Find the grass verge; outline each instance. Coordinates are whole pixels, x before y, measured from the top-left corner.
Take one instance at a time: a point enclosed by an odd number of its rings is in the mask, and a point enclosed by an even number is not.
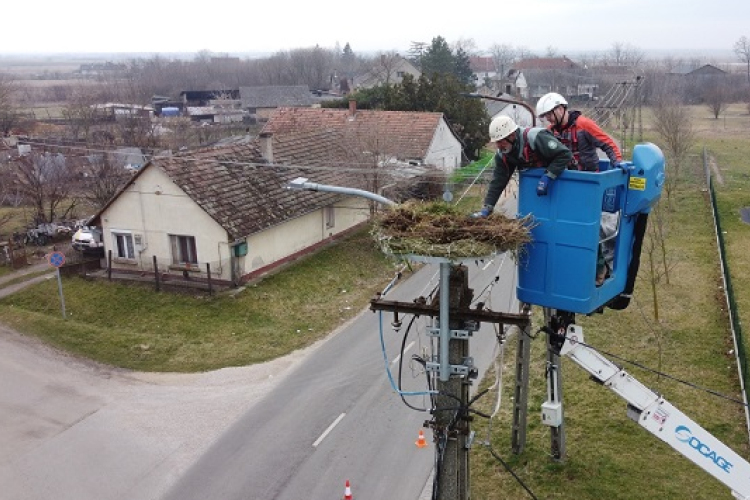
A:
[[[377,249],[367,231],[363,230],[338,244],[327,248],[235,295],[203,296],[198,297],[158,292],[144,286],[66,278],[63,282],[67,319],[62,318],[56,280],[39,284],[0,300],[0,321],[23,332],[35,335],[53,345],[78,355],[111,365],[138,370],[189,372],[251,364],[269,360],[310,345],[362,310],[373,296],[394,276],[395,265]]]

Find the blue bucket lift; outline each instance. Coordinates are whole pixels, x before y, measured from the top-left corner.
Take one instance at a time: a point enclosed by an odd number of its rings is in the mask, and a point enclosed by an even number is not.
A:
[[[533,215],[535,225],[532,230],[532,242],[523,249],[519,260],[518,299],[522,302],[576,313],[589,314],[606,305],[618,309],[626,307],[632,292],[640,258],[640,250],[648,213],[660,198],[664,181],[664,156],[657,146],[647,143],[634,146],[633,162],[624,162],[630,167],[627,173],[619,168],[610,170],[608,160],[600,161],[600,172],[590,172],[567,170],[554,181],[547,196],[536,196],[536,186],[544,170],[540,168],[525,170],[520,173],[519,194],[519,216]],[[603,242],[600,230],[603,215],[617,221],[616,230],[607,243],[613,249],[613,258],[609,264],[608,278],[600,285],[596,284],[597,260],[600,242]]]

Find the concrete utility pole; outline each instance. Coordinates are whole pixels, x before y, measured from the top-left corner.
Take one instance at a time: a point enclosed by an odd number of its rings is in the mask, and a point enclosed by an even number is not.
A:
[[[438,352],[425,366],[433,378],[437,374],[435,405],[432,420],[424,425],[432,427],[436,438],[436,476],[434,498],[441,500],[468,500],[470,496],[469,455],[472,438],[470,426],[471,421],[468,409],[471,403],[469,396],[471,380],[477,376],[477,371],[469,354],[469,339],[483,321],[499,324],[502,330],[505,324],[516,325],[528,333],[531,323],[528,309],[520,314],[502,313],[470,308],[474,292],[468,287],[468,270],[466,266],[453,264],[442,258],[440,262],[440,291],[438,299],[429,304],[420,298],[412,302],[399,302],[383,300],[379,296],[371,301],[371,309],[420,316],[439,317],[438,328],[430,329],[430,335],[438,337]]]
[[[468,411],[470,380],[476,377],[477,373],[469,356],[469,343],[468,338],[478,327],[472,322],[458,319],[448,320],[448,325],[450,332],[449,338],[445,339],[441,335],[439,339],[439,351],[442,355],[447,351],[448,364],[451,369],[451,376],[444,382],[441,378],[437,384],[438,392],[433,427],[437,440],[436,448],[437,458],[437,500],[468,500],[470,496],[469,455],[470,419]],[[446,291],[445,284],[441,279],[441,292],[439,296],[439,304],[442,308],[444,301],[448,302],[450,309],[468,310],[473,297],[473,291],[468,286],[468,269],[464,266],[450,266],[449,281]],[[441,330],[444,319],[441,314],[440,322]]]

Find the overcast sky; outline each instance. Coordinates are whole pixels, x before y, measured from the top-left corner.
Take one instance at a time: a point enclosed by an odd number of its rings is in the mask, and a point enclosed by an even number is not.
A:
[[[629,44],[646,52],[725,51],[730,56],[735,41],[744,35],[750,37],[750,0],[715,0],[706,2],[694,0],[528,0],[516,1],[488,0],[427,2],[411,0],[373,0],[369,2],[324,2],[293,0],[248,0],[211,3],[167,0],[104,1],[100,0],[37,0],[31,3],[15,3],[14,9],[4,8],[4,21],[0,30],[0,53],[122,52],[191,53],[206,50],[217,53],[266,53],[318,45],[325,48],[343,47],[348,41],[355,52],[395,51],[406,54],[413,42],[430,43],[435,36],[443,36],[450,44],[460,39],[473,39],[480,50],[486,50],[495,43],[525,47],[542,56],[548,47],[556,47],[558,54],[608,51],[615,42]]]

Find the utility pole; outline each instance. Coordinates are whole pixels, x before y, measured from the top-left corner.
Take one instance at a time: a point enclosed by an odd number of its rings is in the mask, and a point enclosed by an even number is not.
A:
[[[436,442],[436,478],[433,498],[440,500],[470,500],[469,452],[473,436],[470,427],[471,420],[469,410],[472,401],[469,397],[471,382],[478,373],[469,354],[469,339],[484,321],[497,324],[501,330],[506,325],[515,325],[528,333],[531,322],[528,308],[518,314],[492,312],[480,307],[471,310],[473,292],[468,286],[468,270],[466,266],[453,264],[445,259],[440,259],[440,297],[429,304],[420,297],[412,302],[387,301],[378,296],[371,300],[371,310],[440,318],[436,327],[428,332],[438,339],[437,353],[426,364],[426,369],[432,378],[436,378],[435,386],[438,392],[432,413],[433,419],[424,423],[433,429]],[[437,258],[429,258],[432,263]]]
[[[518,338],[516,361],[516,371],[513,404],[513,415],[511,443],[512,450],[514,454],[519,454],[523,452],[526,442],[527,419],[528,413],[528,393],[530,362],[530,353],[532,337],[531,332],[531,323],[524,325],[519,333]],[[530,305],[523,304],[522,311],[530,316]]]
[[[437,388],[436,405],[432,427],[437,438],[436,453],[437,500],[468,500],[470,496],[469,455],[470,417],[468,413],[469,393],[472,378],[476,378],[477,372],[469,355],[469,336],[478,329],[478,325],[459,319],[448,319],[449,335],[447,339],[439,337],[439,353],[448,352],[448,363],[451,373],[447,380],[438,379]],[[441,291],[438,305],[443,306],[443,301],[448,300],[449,309],[469,310],[474,292],[468,286],[468,269],[464,266],[450,265],[448,290],[444,290],[445,283],[441,282]],[[440,315],[441,329],[444,318]]]

